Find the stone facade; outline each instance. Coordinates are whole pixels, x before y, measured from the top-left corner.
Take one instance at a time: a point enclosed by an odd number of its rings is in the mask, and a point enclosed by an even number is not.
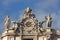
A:
[[[52,24],[52,18],[50,14],[48,16],[45,17],[45,20],[41,22],[38,22],[38,21],[33,13],[32,9],[29,8],[25,9],[24,14],[23,14],[23,18],[21,20],[18,20],[18,21],[13,21],[12,23],[9,16],[6,17],[6,19],[5,19],[5,23],[4,22],[5,26],[6,26],[5,31],[2,33],[1,40],[60,40],[60,31],[57,31],[54,29],[51,28],[51,24]],[[42,25],[43,23],[46,23],[46,26],[45,27],[46,27],[46,29],[44,29]],[[12,25],[12,28],[10,28],[10,25],[11,23],[14,24]],[[11,23],[10,22],[11,22]]]

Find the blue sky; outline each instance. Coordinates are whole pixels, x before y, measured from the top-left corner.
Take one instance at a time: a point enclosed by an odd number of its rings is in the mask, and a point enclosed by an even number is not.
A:
[[[13,20],[16,21],[20,19],[21,19],[22,15],[23,17],[24,10],[28,7],[30,7],[33,11],[36,17],[39,21],[42,21],[46,18],[44,17],[48,15],[49,12],[51,14],[53,22],[52,26],[52,28],[59,29],[60,29],[60,0],[0,0],[0,35],[2,33],[5,27],[4,26],[4,19],[8,14],[13,22]]]

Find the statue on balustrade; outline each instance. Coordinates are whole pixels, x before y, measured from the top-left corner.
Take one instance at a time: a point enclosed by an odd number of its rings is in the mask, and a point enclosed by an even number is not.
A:
[[[49,13],[48,16],[45,17],[46,21],[46,25],[47,27],[51,27],[52,21],[51,15]]]
[[[8,16],[7,15],[4,21],[4,23],[6,27],[4,28],[9,29],[11,21],[10,22],[10,17]]]

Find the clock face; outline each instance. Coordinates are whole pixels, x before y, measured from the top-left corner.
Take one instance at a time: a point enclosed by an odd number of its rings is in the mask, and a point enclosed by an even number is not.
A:
[[[34,26],[35,23],[34,22],[32,18],[27,18],[26,20],[25,18],[24,24],[26,27],[30,27]]]
[[[23,29],[26,34],[27,31],[27,33],[32,31],[34,29],[35,23],[34,19],[30,18],[25,18],[23,21],[24,26]]]
[[[27,21],[29,22],[26,22],[26,26],[29,27],[31,26],[31,22]]]

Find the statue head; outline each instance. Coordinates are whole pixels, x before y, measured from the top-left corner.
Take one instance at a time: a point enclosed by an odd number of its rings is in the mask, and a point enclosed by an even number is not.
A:
[[[8,16],[6,16],[6,18],[11,18]]]
[[[51,14],[48,14],[48,17],[51,17]]]
[[[30,12],[33,10],[28,7],[25,9],[25,12],[29,13]]]
[[[39,23],[39,27],[42,27],[42,23],[40,21]]]

